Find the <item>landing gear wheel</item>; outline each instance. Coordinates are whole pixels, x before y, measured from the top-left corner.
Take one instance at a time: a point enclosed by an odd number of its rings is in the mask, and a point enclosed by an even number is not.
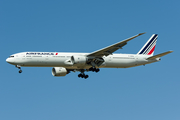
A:
[[[95,70],[96,73],[100,71],[99,67],[98,69]]]
[[[89,76],[81,73],[77,76],[80,78],[84,78],[87,79]]]
[[[79,74],[78,77],[81,77],[81,74]]]
[[[83,78],[85,76],[82,74],[80,74],[77,76]]]
[[[84,78],[86,79],[90,76],[87,75],[86,74]]]
[[[88,71],[93,71],[93,67],[92,67],[88,69],[90,70]]]
[[[14,66],[19,69],[19,73],[22,73],[21,66],[19,65]]]
[[[100,69],[98,68],[93,67],[89,68],[89,71],[96,72],[96,73],[100,71]]]
[[[19,70],[19,73],[22,73],[22,70]]]

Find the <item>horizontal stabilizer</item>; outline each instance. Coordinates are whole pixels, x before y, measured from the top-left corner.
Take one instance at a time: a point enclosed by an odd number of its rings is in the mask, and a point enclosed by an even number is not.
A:
[[[169,52],[165,52],[151,57],[147,58],[147,60],[152,60],[158,58],[159,58],[173,52],[174,51],[167,51]]]

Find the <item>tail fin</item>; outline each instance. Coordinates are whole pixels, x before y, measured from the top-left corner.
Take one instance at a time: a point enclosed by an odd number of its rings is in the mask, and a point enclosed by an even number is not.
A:
[[[157,34],[153,34],[150,38],[146,43],[137,54],[149,55],[153,55],[154,53],[155,48],[156,44],[156,43],[158,36]]]

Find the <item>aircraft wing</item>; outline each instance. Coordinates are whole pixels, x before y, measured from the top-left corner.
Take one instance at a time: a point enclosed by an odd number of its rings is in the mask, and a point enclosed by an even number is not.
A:
[[[87,55],[88,57],[92,57],[90,56],[95,57],[100,57],[107,56],[111,54],[117,50],[120,49],[122,49],[123,46],[127,44],[127,42],[141,35],[145,34],[146,33],[142,33],[138,34],[134,36],[122,41],[109,46],[101,49],[93,52]]]
[[[168,51],[154,56],[152,56],[146,59],[148,60],[152,60],[158,58],[159,58],[173,52],[174,51]]]

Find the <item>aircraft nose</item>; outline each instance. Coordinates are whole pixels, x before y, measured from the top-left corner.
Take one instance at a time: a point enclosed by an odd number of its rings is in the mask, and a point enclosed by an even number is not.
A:
[[[12,64],[14,61],[12,59],[8,58],[7,57],[6,62]]]
[[[7,58],[6,61],[7,62],[9,63],[9,61],[10,63],[9,58]]]

